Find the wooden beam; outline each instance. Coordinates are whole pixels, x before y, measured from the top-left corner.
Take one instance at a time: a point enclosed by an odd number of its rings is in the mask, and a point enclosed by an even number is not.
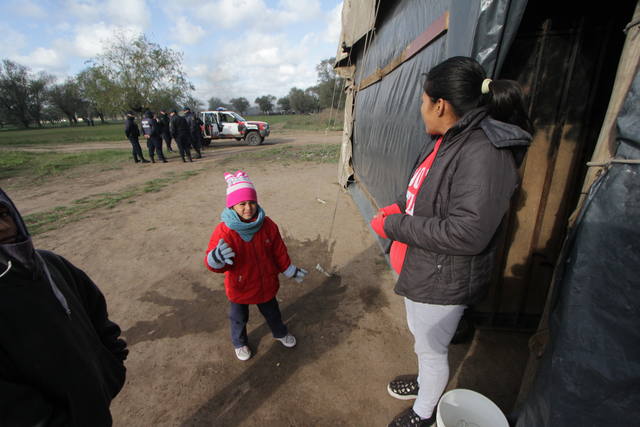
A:
[[[415,39],[403,50],[401,54],[392,59],[389,63],[382,68],[379,68],[361,81],[358,90],[361,90],[376,83],[392,72],[403,63],[410,59],[442,35],[448,30],[449,22],[449,12],[447,11],[436,20],[430,24],[428,28]]]

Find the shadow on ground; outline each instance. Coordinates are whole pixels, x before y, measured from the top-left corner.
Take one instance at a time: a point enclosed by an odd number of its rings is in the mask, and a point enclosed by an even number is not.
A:
[[[221,325],[225,325],[226,313],[226,296],[223,290],[212,290],[196,282],[191,282],[191,288],[196,297],[192,299],[179,299],[166,296],[154,290],[146,292],[140,299],[140,301],[151,303],[170,309],[153,320],[147,321],[140,321],[122,333],[130,346],[145,341],[151,341],[166,338],[176,338],[201,332],[214,333]],[[154,288],[161,284],[154,284]]]

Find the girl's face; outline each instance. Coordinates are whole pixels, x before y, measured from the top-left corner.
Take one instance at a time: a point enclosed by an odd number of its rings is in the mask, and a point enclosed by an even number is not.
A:
[[[254,217],[257,211],[257,203],[254,201],[244,201],[237,204],[232,207],[233,209],[243,221],[248,222]]]

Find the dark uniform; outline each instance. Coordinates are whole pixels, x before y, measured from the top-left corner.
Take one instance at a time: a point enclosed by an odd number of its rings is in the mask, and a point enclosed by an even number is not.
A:
[[[184,117],[188,124],[191,143],[196,152],[196,158],[201,158],[201,130],[196,119],[196,118],[189,108],[185,108],[185,115]]]
[[[186,162],[185,155],[191,163],[192,159],[190,149],[191,144],[190,143],[191,138],[188,124],[184,117],[179,116],[175,110],[171,111],[170,128],[171,134],[178,146],[179,152],[183,162]]]
[[[140,144],[138,139],[140,135],[140,132],[132,112],[127,113],[127,118],[125,122],[125,134],[129,140],[132,146],[132,150],[133,156],[135,163],[143,162],[146,163],[148,162],[143,156]]]
[[[162,138],[160,132],[160,128],[157,121],[153,118],[153,114],[151,112],[147,112],[144,119],[142,119],[141,124],[144,136],[147,140],[147,145],[152,163],[155,163],[154,153],[158,153],[159,160],[166,163],[167,161],[162,150]]]
[[[159,115],[157,120],[160,126],[160,132],[169,152],[173,152],[171,145],[171,139],[172,139],[170,131],[170,120],[168,116],[164,111],[160,111]]]

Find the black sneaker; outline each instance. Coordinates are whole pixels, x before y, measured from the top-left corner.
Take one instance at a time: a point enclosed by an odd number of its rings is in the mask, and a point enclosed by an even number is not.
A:
[[[430,427],[435,424],[436,420],[436,415],[435,410],[431,417],[427,419],[423,419],[414,412],[412,408],[408,408],[395,417],[388,425],[388,427]]]
[[[391,396],[401,400],[409,400],[416,399],[418,395],[419,387],[416,375],[404,375],[397,377],[389,383],[387,388],[388,392]]]

